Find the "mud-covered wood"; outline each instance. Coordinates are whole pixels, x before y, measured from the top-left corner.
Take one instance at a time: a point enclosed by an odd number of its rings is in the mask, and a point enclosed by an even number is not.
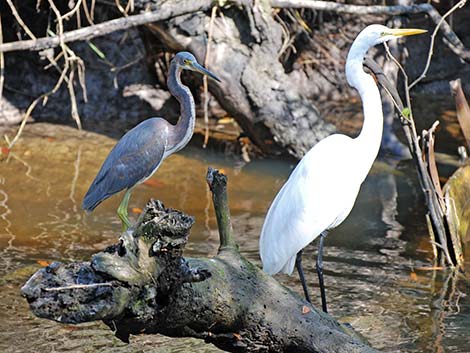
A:
[[[122,235],[118,243],[93,256],[91,262],[55,263],[36,272],[22,288],[22,295],[27,299],[34,315],[64,323],[79,323],[102,319],[123,341],[129,341],[131,334],[153,334],[158,333],[174,337],[193,337],[201,339],[229,352],[376,352],[369,346],[360,340],[350,327],[341,325],[330,316],[316,309],[295,293],[280,284],[240,255],[236,246],[222,246],[215,258],[183,258],[182,254],[194,219],[178,211],[165,208],[159,201],[150,201],[136,225]],[[226,178],[215,170],[210,170],[207,178],[212,191],[223,193],[213,197],[221,202],[218,207],[226,208]],[[218,224],[221,231],[221,239],[232,231],[229,216],[223,224]]]

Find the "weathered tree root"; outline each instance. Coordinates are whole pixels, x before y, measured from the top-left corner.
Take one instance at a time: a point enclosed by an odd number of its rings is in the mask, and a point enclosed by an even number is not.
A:
[[[174,337],[197,337],[229,352],[376,352],[348,328],[340,324],[327,314],[322,313],[241,256],[233,240],[226,191],[226,177],[215,170],[209,169],[208,180],[213,194],[221,237],[221,246],[215,258],[186,259],[181,256],[194,219],[178,211],[165,208],[160,201],[150,201],[134,227],[122,235],[119,243],[93,256],[91,262],[65,264],[54,263],[36,272],[21,289],[35,315],[64,323],[79,323],[96,320],[103,320],[121,340],[128,342],[130,334],[158,333]]]

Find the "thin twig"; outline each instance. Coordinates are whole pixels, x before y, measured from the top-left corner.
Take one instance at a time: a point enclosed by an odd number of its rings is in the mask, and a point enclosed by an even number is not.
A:
[[[459,8],[462,8],[466,4],[467,0],[461,0],[448,11],[444,14],[437,24],[431,36],[431,40],[429,50],[425,67],[423,71],[420,76],[411,83],[408,88],[411,90],[412,88],[424,78],[425,78],[429,68],[433,54],[434,50],[435,39],[439,30],[441,26],[445,21],[445,19]]]
[[[107,21],[94,25],[67,32],[60,36],[45,37],[32,40],[27,40],[4,43],[0,46],[0,51],[6,52],[22,50],[40,50],[59,46],[63,43],[89,39],[108,34],[119,30],[123,30],[149,23],[161,21],[180,16],[185,14],[208,10],[212,5],[212,0],[202,0],[198,1],[187,2],[183,7],[180,3],[163,3],[158,10]]]
[[[408,108],[408,116],[402,111],[400,112],[402,116],[406,116],[407,123],[402,125],[404,129],[406,137],[418,171],[419,179],[426,201],[432,223],[434,226],[441,246],[440,246],[449,265],[453,267],[454,265],[446,244],[446,233],[439,202],[436,197],[432,181],[427,168],[423,163],[422,152],[419,146],[418,139],[411,106],[410,89],[408,76],[402,65],[398,61],[392,54],[388,46],[385,44],[386,51],[389,57],[398,67],[404,78],[405,91],[407,108]]]
[[[330,1],[308,0],[270,0],[271,6],[279,8],[307,8],[320,11],[329,11],[337,13],[346,13],[356,15],[365,15],[369,14],[384,15],[398,15],[411,14],[426,13],[436,25],[441,21],[440,27],[442,27],[443,34],[448,41],[447,46],[457,55],[464,60],[470,62],[470,50],[467,49],[446,21],[442,20],[442,17],[436,9],[431,4],[427,3],[412,5],[395,5],[391,6],[369,5],[351,5]]]
[[[61,19],[66,21],[68,20],[78,11],[83,0],[78,0],[73,8],[67,13],[61,16]],[[76,15],[79,16],[79,13]]]
[[[90,25],[93,25],[94,23],[93,14],[94,16],[93,11],[92,13],[88,7],[87,2],[88,1],[83,1],[82,3],[83,11],[87,20]]]
[[[127,17],[129,14],[129,12],[133,12],[134,10],[134,0],[128,0],[126,7],[124,9],[120,3],[120,0],[115,0],[115,2],[116,6],[123,15],[123,16]]]
[[[56,291],[72,290],[77,289],[95,288],[100,287],[112,287],[112,283],[94,283],[92,284],[80,284],[67,286],[57,287],[48,288],[44,288],[44,290],[49,292]]]
[[[201,0],[199,1],[185,2],[184,6],[177,4],[163,2],[158,10],[108,21],[95,25],[74,30],[63,34],[63,42],[68,42],[89,39],[111,33],[118,30],[122,30],[149,23],[165,20],[186,14],[201,11],[206,11],[212,7],[212,0]],[[427,3],[423,4],[404,6],[397,5],[393,6],[373,6],[341,4],[327,1],[305,0],[270,0],[271,6],[281,8],[308,8],[321,11],[330,11],[338,13],[348,13],[357,15],[370,14],[396,15],[427,13],[433,22],[439,23],[442,17],[433,6]],[[56,37],[47,37],[34,40],[18,41],[0,44],[0,51],[33,50],[39,50],[60,46],[60,39]],[[443,34],[447,40],[447,44],[452,51],[464,60],[470,61],[470,50],[466,49],[459,38],[444,20],[441,25]],[[93,7],[90,13],[94,12]]]
[[[208,78],[205,74],[203,77],[203,81],[204,103],[203,105],[204,109],[204,118],[205,130],[204,137],[203,148],[206,148],[209,138],[209,131],[208,108],[209,103],[208,82]],[[217,5],[212,8],[211,16],[208,33],[208,37],[206,49],[206,53],[204,61],[204,66],[207,67],[210,59],[210,46],[212,38],[213,26],[214,21],[217,10]]]
[[[11,10],[13,15],[17,21],[18,23],[32,40],[34,40],[37,38],[36,37],[29,28],[24,22],[20,16],[16,8],[12,2],[11,0],[6,0]]]

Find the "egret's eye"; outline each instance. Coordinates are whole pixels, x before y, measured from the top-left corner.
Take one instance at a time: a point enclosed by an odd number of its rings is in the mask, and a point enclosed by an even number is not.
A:
[[[381,32],[380,35],[382,37],[387,36],[387,32]]]

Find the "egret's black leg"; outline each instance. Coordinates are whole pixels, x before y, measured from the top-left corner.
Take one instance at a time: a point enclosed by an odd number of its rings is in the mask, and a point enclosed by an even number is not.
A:
[[[325,231],[320,234],[319,246],[318,249],[318,254],[316,264],[316,268],[319,280],[320,291],[321,293],[322,308],[325,313],[327,313],[326,295],[324,286],[323,271],[323,267],[322,256],[324,240],[327,234],[327,231]]]
[[[296,260],[295,264],[301,281],[305,297],[308,302],[311,303],[311,300],[308,291],[307,285],[306,283],[304,274],[301,261],[301,257],[303,252],[303,250],[300,250],[297,254],[296,256]]]

